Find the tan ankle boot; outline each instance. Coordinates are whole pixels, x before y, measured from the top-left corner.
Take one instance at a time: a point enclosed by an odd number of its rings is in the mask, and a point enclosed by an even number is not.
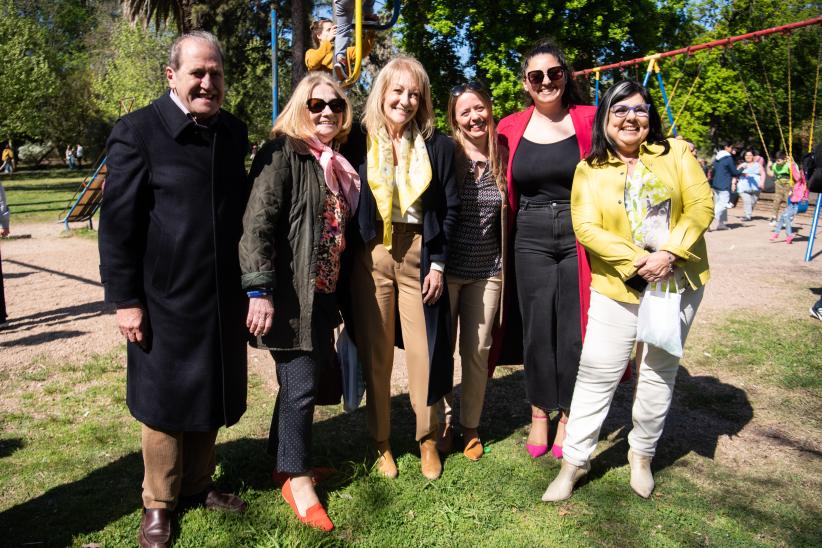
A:
[[[396,478],[398,474],[398,469],[391,450],[389,441],[375,442],[378,455],[376,466],[382,475],[390,479]]]
[[[464,456],[473,461],[478,461],[482,456],[484,452],[484,448],[478,436],[477,429],[466,429],[464,431],[464,448],[463,452]]]
[[[564,500],[570,497],[575,483],[586,474],[590,469],[590,463],[586,462],[584,466],[580,467],[575,466],[564,460],[563,461],[559,473],[549,486],[543,495],[541,500],[547,502],[554,502]]]
[[[644,498],[648,498],[654,489],[655,485],[650,466],[651,465],[652,457],[645,456],[634,453],[630,448],[628,454],[628,460],[630,467],[630,484],[633,490],[640,496]]]
[[[436,446],[435,436],[432,433],[420,440],[421,469],[422,473],[427,479],[432,480],[439,478],[442,472],[442,466]]]

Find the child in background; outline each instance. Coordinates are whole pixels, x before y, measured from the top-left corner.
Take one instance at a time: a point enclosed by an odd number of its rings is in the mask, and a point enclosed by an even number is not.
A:
[[[798,178],[795,182],[787,199],[787,205],[784,211],[777,221],[774,231],[770,237],[770,241],[776,241],[784,225],[786,233],[786,244],[792,244],[794,237],[792,226],[792,222],[794,217],[797,212],[799,201],[807,200],[809,195],[807,185],[803,176],[800,173]]]
[[[354,27],[354,0],[334,0],[333,4],[336,33],[334,52],[334,61],[333,70],[336,77],[339,81],[347,80],[354,58],[353,47],[349,47]],[[374,0],[362,0],[363,19],[369,21],[378,21],[374,12]],[[370,31],[365,34],[362,52],[362,58],[366,57],[373,47],[374,32]]]
[[[737,191],[743,200],[744,210],[744,221],[751,221],[753,210],[759,198],[760,190],[760,183],[764,170],[760,163],[756,162],[754,158],[754,154],[752,150],[747,150],[744,155],[744,162],[737,167],[744,173],[739,178],[737,184]]]
[[[342,82],[348,77],[348,68],[354,61],[354,47],[345,48],[340,63],[345,62],[344,71],[337,71],[334,54],[335,44],[339,37],[337,33],[339,27],[335,25],[328,19],[317,19],[311,26],[311,37],[314,42],[314,48],[305,52],[305,66],[310,70],[320,70],[324,72],[333,72],[337,79]],[[367,31],[365,35],[362,52],[363,59],[368,56],[374,43],[374,31]],[[351,31],[350,27],[348,33],[350,39]]]

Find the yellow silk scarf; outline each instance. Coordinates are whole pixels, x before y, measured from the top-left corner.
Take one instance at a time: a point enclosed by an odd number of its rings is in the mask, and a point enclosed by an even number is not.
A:
[[[432,178],[431,165],[424,139],[413,122],[404,133],[403,138],[397,152],[397,170],[405,175],[405,182],[395,181],[395,169],[392,142],[385,128],[381,128],[375,132],[369,132],[367,147],[367,169],[368,183],[376,202],[378,212],[383,223],[383,244],[387,249],[391,250],[393,196],[396,188],[401,214],[405,215],[408,208],[414,204],[428,187]]]

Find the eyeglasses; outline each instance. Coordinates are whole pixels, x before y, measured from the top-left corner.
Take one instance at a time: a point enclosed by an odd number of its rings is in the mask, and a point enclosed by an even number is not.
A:
[[[318,114],[324,111],[327,105],[333,113],[337,114],[345,111],[347,104],[345,100],[341,98],[336,98],[326,102],[325,100],[317,98],[311,98],[306,101],[306,106],[311,113]]]
[[[538,86],[544,81],[544,77],[547,76],[550,81],[555,81],[565,78],[566,68],[562,66],[556,66],[545,71],[537,70],[531,71],[526,74],[526,78],[532,86]]]
[[[465,83],[457,85],[451,88],[450,92],[453,97],[458,97],[467,91],[474,91],[478,92],[487,93],[485,87],[481,82],[477,81],[470,81]]]
[[[633,111],[636,117],[648,117],[651,105],[649,104],[641,104],[633,106],[629,106],[621,104],[610,107],[610,112],[615,116],[619,118],[623,118],[627,116],[629,112]]]

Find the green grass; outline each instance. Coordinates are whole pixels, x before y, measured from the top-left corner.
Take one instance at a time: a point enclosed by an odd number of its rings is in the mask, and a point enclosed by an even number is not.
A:
[[[91,174],[92,167],[87,167],[82,170],[55,169],[43,170],[25,170],[16,172],[11,175],[3,175],[0,180],[6,192],[13,223],[32,222],[58,222],[61,214],[66,209],[84,177]]]
[[[529,411],[524,399],[521,369],[500,367],[489,386],[481,434],[490,451],[476,464],[457,454],[448,457],[442,478],[430,483],[421,476],[413,435],[414,423],[407,396],[394,397],[392,445],[398,457],[399,479],[387,480],[372,471],[363,409],[345,415],[338,406],[319,408],[315,417],[314,454],[316,465],[337,467],[336,473],[320,485],[319,493],[338,529],[327,535],[299,525],[270,479],[273,460],[264,452],[273,399],[259,375],[250,376],[248,412],[239,425],[222,431],[218,440],[218,483],[249,500],[249,511],[242,517],[191,509],[178,520],[176,546],[463,546],[818,546],[822,540],[819,456],[810,456],[800,464],[759,464],[752,446],[753,464],[743,467],[714,460],[720,440],[735,436],[752,419],[755,405],[743,387],[756,378],[788,400],[795,396],[781,378],[797,362],[818,363],[818,344],[794,345],[790,360],[774,360],[769,345],[802,329],[779,318],[734,317],[721,324],[735,329],[704,328],[713,335],[704,346],[688,347],[671,412],[654,466],[657,489],[649,501],[631,493],[626,457],[632,389],[623,385],[617,392],[589,478],[580,483],[572,498],[561,504],[544,504],[538,500],[560,465],[551,458],[530,459],[523,450]],[[0,407],[0,527],[6,544],[133,546],[139,519],[141,468],[138,425],[125,410],[123,349],[76,364],[61,364],[38,358],[23,372],[0,376],[4,397]],[[698,368],[721,366],[737,354],[717,352],[737,337],[747,349],[739,364],[730,365],[735,381],[701,374]],[[799,375],[806,396],[819,408],[813,368]],[[805,417],[795,416],[795,425],[807,425]],[[688,355],[698,356],[702,365],[694,366]]]
[[[707,350],[714,359],[735,372],[746,372],[763,377],[772,383],[788,389],[808,389],[819,390],[822,386],[822,377],[819,367],[822,362],[822,331],[818,322],[812,320],[792,321],[786,325],[774,326],[773,320],[758,316],[738,316],[720,323],[716,328],[721,337],[715,337]]]

